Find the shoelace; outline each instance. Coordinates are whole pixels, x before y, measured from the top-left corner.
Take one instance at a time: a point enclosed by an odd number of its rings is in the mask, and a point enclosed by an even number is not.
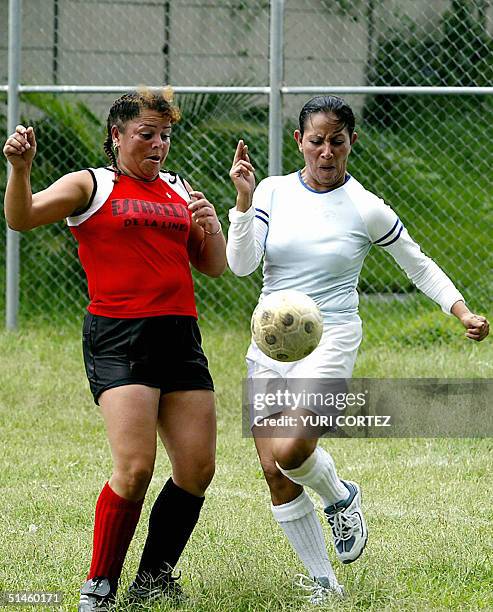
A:
[[[359,525],[358,517],[353,514],[349,515],[344,512],[344,510],[339,510],[330,520],[331,526],[336,539],[343,540],[349,540],[354,534]]]
[[[175,589],[179,592],[181,588],[178,582],[181,577],[181,569],[176,575],[172,575],[174,570],[168,563],[167,565],[157,577],[147,576],[141,576],[140,580],[136,580],[134,590],[143,594],[150,595],[162,595],[163,591],[163,585],[168,585],[172,590]]]
[[[95,577],[92,579],[91,586],[92,594],[81,594],[80,598],[79,603],[88,603],[90,602],[93,608],[105,607],[107,604],[107,598],[97,595],[96,591],[101,583],[104,579],[104,577]]]
[[[178,581],[179,580],[180,580],[182,573],[180,569],[177,574],[177,575],[173,576],[174,568],[170,566],[167,562],[166,565],[167,567],[163,570],[163,574],[169,582],[169,583],[173,583]]]
[[[101,583],[104,579],[104,577],[94,577],[92,580],[91,587],[94,593],[97,589],[98,589]]]
[[[344,592],[343,587],[337,583],[331,583],[330,587],[324,586],[317,581],[303,574],[295,574],[295,585],[310,593],[307,597],[313,603],[319,603],[323,602],[327,595],[332,594],[343,596]]]

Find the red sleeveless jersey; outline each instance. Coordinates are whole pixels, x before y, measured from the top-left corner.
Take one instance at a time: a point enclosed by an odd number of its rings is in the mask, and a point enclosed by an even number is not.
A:
[[[92,314],[115,318],[133,318],[166,315],[187,315],[197,317],[187,244],[190,230],[191,217],[187,207],[188,195],[179,178],[162,172],[156,180],[147,183],[121,174],[117,183],[113,183],[114,173],[106,168],[91,169],[95,182],[95,192],[88,208],[82,213],[66,220],[78,244],[79,257],[87,277],[90,302],[88,309]]]

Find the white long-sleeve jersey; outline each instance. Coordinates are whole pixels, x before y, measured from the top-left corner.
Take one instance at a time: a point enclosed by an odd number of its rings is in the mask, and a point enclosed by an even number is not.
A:
[[[434,261],[423,253],[417,243],[412,239],[394,211],[384,201],[365,189],[354,177],[348,176],[343,186],[327,192],[315,192],[302,181],[300,172],[284,176],[269,177],[260,182],[255,191],[251,208],[243,214],[234,208],[229,211],[230,228],[228,234],[227,257],[230,268],[236,275],[244,276],[254,272],[264,256],[263,273],[263,285],[260,298],[277,290],[296,289],[312,297],[318,305],[327,324],[338,324],[359,320],[357,284],[364,260],[372,245],[380,246],[389,252],[415,285],[449,314],[452,304],[464,298]]]

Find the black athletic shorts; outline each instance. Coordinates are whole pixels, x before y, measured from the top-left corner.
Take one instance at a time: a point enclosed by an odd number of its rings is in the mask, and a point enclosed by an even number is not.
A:
[[[190,316],[177,316],[173,315],[131,319],[110,318],[86,313],[83,326],[83,353],[86,372],[96,405],[102,392],[110,388],[132,384],[141,384],[161,389],[161,394],[181,390],[214,390],[213,383],[208,367],[208,362],[201,346],[201,335],[196,319]]]

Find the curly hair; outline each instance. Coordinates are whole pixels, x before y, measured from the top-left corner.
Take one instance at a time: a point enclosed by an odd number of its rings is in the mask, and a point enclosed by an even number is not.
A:
[[[150,110],[158,112],[169,118],[172,124],[178,122],[180,118],[180,113],[179,109],[173,102],[173,92],[171,87],[166,87],[156,91],[146,88],[135,90],[128,92],[113,102],[109,112],[106,124],[107,128],[106,138],[103,145],[104,150],[111,162],[112,166],[115,170],[115,182],[117,182],[121,171],[118,167],[116,155],[113,146],[111,131],[113,125],[117,126],[119,131],[123,132],[125,128],[126,123],[139,116],[142,110]]]

